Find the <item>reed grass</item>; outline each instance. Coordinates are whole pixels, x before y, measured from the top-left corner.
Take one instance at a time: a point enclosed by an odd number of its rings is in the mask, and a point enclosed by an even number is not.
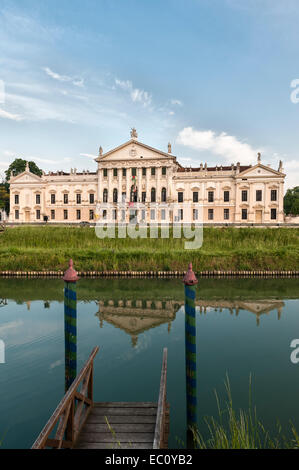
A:
[[[185,270],[188,262],[193,261],[194,267],[196,271],[211,270],[297,270],[299,263],[299,229],[281,228],[205,228],[203,246],[196,250],[184,250],[185,238],[173,239],[171,232],[169,239],[158,238],[134,239],[129,238],[101,239],[96,237],[94,228],[40,226],[40,227],[22,226],[8,229],[0,235],[0,270],[59,270],[64,269],[70,257],[75,260],[77,269],[82,271],[89,270],[102,271],[109,270],[162,271]]]
[[[299,449],[299,436],[293,424],[290,422],[290,428],[291,436],[287,437],[282,433],[282,429],[279,423],[277,425],[277,432],[275,436],[271,435],[258,417],[256,408],[252,404],[252,390],[251,376],[249,383],[249,405],[248,410],[235,410],[233,404],[232,396],[229,379],[226,376],[225,385],[226,393],[227,397],[224,409],[221,408],[220,401],[217,392],[215,393],[218,411],[218,419],[211,417],[206,417],[204,421],[208,431],[209,438],[205,439],[197,428],[192,428],[195,449],[202,449]]]

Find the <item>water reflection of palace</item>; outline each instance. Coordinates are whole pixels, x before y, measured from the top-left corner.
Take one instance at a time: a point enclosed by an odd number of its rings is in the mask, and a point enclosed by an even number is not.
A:
[[[184,305],[184,301],[158,300],[108,300],[98,302],[99,310],[96,314],[100,321],[100,326],[102,329],[104,321],[124,331],[131,336],[133,346],[137,346],[138,335],[150,329],[160,326],[167,323],[169,333],[171,329],[171,324],[176,318],[176,314],[180,308]],[[276,309],[278,319],[281,318],[282,311],[285,304],[282,300],[269,300],[247,301],[235,300],[237,301],[215,300],[197,300],[196,305],[197,309],[200,314],[207,314],[212,308],[216,311],[228,310],[233,315],[238,316],[241,311],[245,311],[253,313],[256,317],[257,326],[259,325],[261,315],[267,315]]]

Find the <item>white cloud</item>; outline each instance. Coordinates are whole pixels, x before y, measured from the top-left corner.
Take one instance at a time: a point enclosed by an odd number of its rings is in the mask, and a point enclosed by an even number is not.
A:
[[[0,109],[0,118],[8,119],[10,120],[19,121],[23,120],[22,116],[8,112],[2,109]]]
[[[183,106],[183,105],[182,101],[181,101],[177,99],[172,99],[171,102],[172,105]]]
[[[152,101],[152,97],[148,92],[134,87],[132,82],[128,80],[127,81],[123,81],[116,78],[115,80],[115,84],[120,88],[125,91],[129,93],[131,98],[134,103],[138,102],[142,104],[146,107],[150,105]]]
[[[98,156],[90,154],[82,153],[80,153],[80,156],[89,158],[94,159],[98,157]]]
[[[49,76],[55,80],[62,82],[71,82],[74,86],[81,87],[81,88],[84,87],[84,79],[80,78],[81,79],[71,77],[66,75],[61,75],[56,72],[52,71],[49,67],[44,67],[42,70]]]
[[[234,162],[247,163],[245,164],[255,163],[258,150],[253,148],[248,144],[239,140],[234,136],[229,135],[224,132],[217,134],[211,130],[196,130],[191,127],[187,127],[180,131],[177,140],[179,144],[202,151],[206,150],[223,157],[230,163]]]

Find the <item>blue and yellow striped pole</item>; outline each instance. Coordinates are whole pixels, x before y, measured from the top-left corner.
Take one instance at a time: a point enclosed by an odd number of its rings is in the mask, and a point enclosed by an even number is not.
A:
[[[198,282],[192,268],[192,264],[190,263],[188,271],[184,279],[185,289],[185,347],[186,369],[186,391],[187,413],[187,442],[188,448],[192,446],[193,439],[192,438],[192,428],[195,428],[197,424],[197,391],[196,368],[196,308],[195,304],[196,294],[196,285]]]
[[[77,304],[76,283],[78,279],[77,273],[73,268],[73,261],[70,259],[69,267],[64,276],[65,285],[64,292],[64,309],[65,331],[65,391],[68,390],[75,379],[77,374]]]

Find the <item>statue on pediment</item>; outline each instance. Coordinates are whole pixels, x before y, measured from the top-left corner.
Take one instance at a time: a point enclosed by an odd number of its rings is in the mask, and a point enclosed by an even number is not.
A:
[[[137,133],[136,128],[132,128],[131,131],[131,137],[132,139],[136,139],[138,138],[138,134]]]

